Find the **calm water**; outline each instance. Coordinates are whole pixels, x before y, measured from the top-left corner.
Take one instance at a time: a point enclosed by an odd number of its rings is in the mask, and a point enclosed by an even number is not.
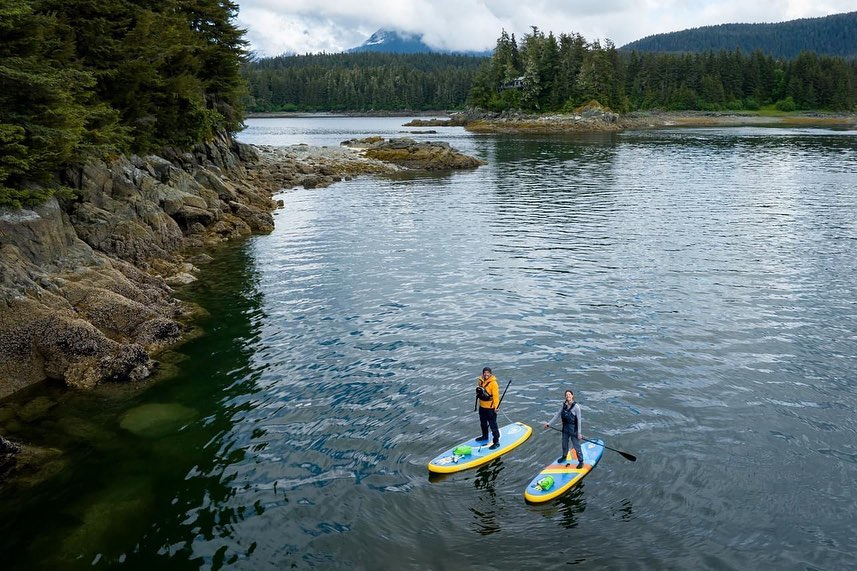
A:
[[[236,569],[544,569],[577,562],[594,569],[840,569],[854,567],[857,548],[857,255],[857,132],[733,128],[670,130],[570,137],[471,136],[459,128],[411,136],[445,141],[490,163],[473,172],[398,180],[363,178],[316,190],[287,190],[274,233],[227,246],[182,295],[205,306],[202,335],[166,357],[173,376],[138,392],[112,387],[87,396],[45,386],[0,405],[0,429],[9,436],[56,448],[41,476],[4,484],[0,515],[0,540],[5,568]],[[535,434],[523,447],[482,468],[430,482],[425,464],[442,449],[479,432],[473,408],[473,380],[485,364],[493,367],[503,385],[512,380],[500,418],[533,424]],[[560,448],[558,433],[541,429],[570,385],[584,409],[584,433],[639,457],[634,464],[609,451],[579,488],[546,506],[527,506],[523,486]],[[252,119],[240,139],[258,144],[330,144],[366,134],[401,135],[403,119]]]

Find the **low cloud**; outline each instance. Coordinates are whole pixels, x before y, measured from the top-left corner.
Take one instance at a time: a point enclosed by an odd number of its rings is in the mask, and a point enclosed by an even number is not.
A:
[[[815,17],[855,10],[853,0],[771,0],[757,3],[744,0],[705,0],[690,3],[683,0],[542,0],[412,0],[407,2],[379,0],[348,1],[334,0],[247,0],[241,2],[238,23],[247,29],[251,48],[260,55],[270,56],[285,53],[340,52],[359,45],[378,29],[387,29],[424,35],[423,40],[432,47],[456,51],[493,49],[502,28],[520,38],[534,26],[546,32],[580,34],[590,41],[610,39],[618,46],[654,34],[723,23],[779,22],[798,18]]]

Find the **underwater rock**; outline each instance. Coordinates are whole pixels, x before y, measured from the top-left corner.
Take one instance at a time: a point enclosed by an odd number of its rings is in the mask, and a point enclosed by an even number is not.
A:
[[[93,552],[93,545],[108,546],[106,551],[99,552],[101,557],[106,557],[108,562],[115,563],[127,547],[128,540],[143,533],[149,523],[149,519],[153,503],[153,492],[150,484],[142,479],[124,479],[113,486],[81,499],[79,503],[80,509],[73,514],[77,520],[77,524],[71,529],[59,546],[55,546],[57,566],[68,561],[91,561],[99,555]]]
[[[150,438],[156,438],[176,431],[197,416],[197,410],[174,403],[151,403],[139,406],[130,410],[123,414],[120,420],[120,427],[139,436]]]
[[[45,396],[40,396],[31,400],[26,404],[20,408],[17,414],[20,419],[28,423],[32,422],[45,417],[48,413],[57,403]]]

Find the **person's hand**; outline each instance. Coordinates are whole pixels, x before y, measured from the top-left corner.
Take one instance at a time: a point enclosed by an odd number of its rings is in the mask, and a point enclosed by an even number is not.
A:
[[[544,423],[544,428],[547,429],[549,428],[549,423]]]

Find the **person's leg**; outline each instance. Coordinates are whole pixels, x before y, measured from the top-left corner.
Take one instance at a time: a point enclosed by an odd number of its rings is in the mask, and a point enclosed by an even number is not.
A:
[[[491,430],[493,437],[493,445],[499,445],[500,438],[500,434],[497,422],[497,415],[496,410],[488,409],[490,413],[489,422]]]
[[[479,406],[479,418],[480,422],[481,436],[478,440],[482,440],[487,441],[488,437],[488,416],[486,413],[490,410]]]
[[[560,463],[566,462],[567,457],[569,449],[569,444],[570,432],[564,429],[562,433],[562,455],[558,461]]]
[[[571,439],[572,445],[576,453],[578,461],[578,468],[583,468],[583,455],[579,440],[572,434]]]

